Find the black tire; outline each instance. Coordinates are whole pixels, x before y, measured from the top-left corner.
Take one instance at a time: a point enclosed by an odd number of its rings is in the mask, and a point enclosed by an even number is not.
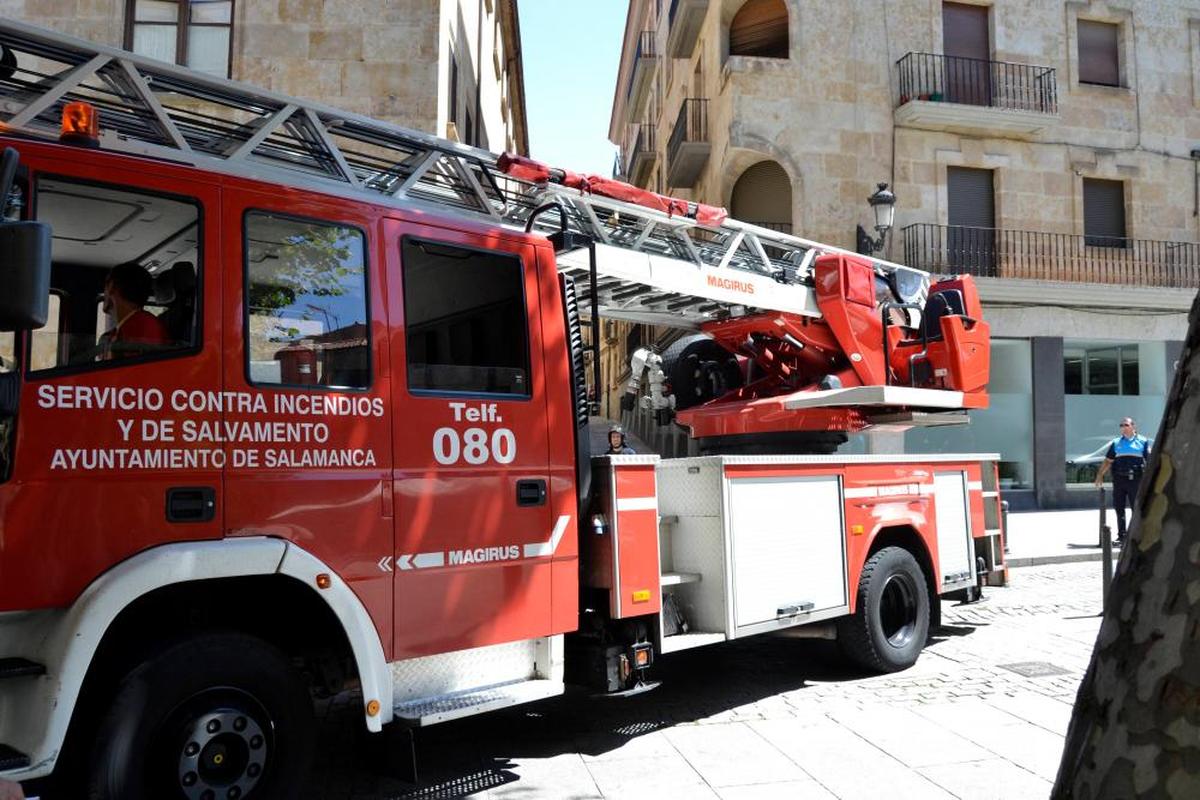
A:
[[[208,633],[169,646],[141,663],[122,680],[95,733],[87,777],[88,797],[94,800],[162,800],[246,798],[260,800],[297,797],[302,788],[314,748],[315,736],[311,697],[304,681],[278,649],[254,637],[237,633]]]
[[[683,337],[670,345],[662,355],[662,369],[676,399],[675,409],[681,410],[705,403],[743,385],[744,381],[736,356],[724,348],[713,339],[703,334],[696,334]]]
[[[873,554],[864,566],[858,583],[856,613],[839,621],[838,638],[843,653],[856,664],[875,672],[896,672],[912,666],[916,661],[927,640],[930,620],[930,599],[924,574],[919,564],[908,551],[898,547],[886,547]]]

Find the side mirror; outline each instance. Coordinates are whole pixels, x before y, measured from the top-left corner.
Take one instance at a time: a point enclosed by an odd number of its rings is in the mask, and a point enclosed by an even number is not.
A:
[[[18,222],[0,222],[0,331],[32,330],[45,325],[48,315],[50,274],[51,270],[51,230],[49,224],[30,221]],[[0,157],[0,213],[4,213],[18,168],[19,154],[14,148],[6,147]],[[4,56],[0,56],[0,75],[4,66]]]
[[[0,223],[0,331],[32,330],[45,325],[48,316],[51,263],[51,229],[48,223],[25,221],[21,222]]]

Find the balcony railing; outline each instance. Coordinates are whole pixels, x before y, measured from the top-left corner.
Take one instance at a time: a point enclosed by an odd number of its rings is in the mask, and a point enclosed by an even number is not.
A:
[[[641,65],[643,58],[649,59],[653,59],[657,57],[656,45],[656,33],[652,30],[640,32],[633,62],[633,68],[635,76],[637,71]],[[627,96],[632,94],[636,82],[636,78],[631,80],[627,89]]]
[[[627,160],[628,168],[628,180],[635,185],[642,186],[647,185],[654,162],[657,156],[656,133],[654,124],[649,123],[641,123],[633,126]]]
[[[1053,115],[1058,113],[1055,69],[1048,67],[915,52],[907,54],[897,62],[899,78],[899,107],[914,101],[944,102]]]
[[[649,95],[658,63],[658,57],[655,31],[647,30],[639,34],[627,88],[627,115],[634,118],[641,115],[642,107]]]
[[[668,178],[671,186],[685,188],[693,186],[707,161],[711,149],[707,117],[708,103],[706,99],[690,98],[683,101],[668,143]]]
[[[1160,241],[931,224],[913,224],[902,229],[905,264],[933,272],[966,272],[976,276],[1194,289],[1200,287],[1200,243]]]

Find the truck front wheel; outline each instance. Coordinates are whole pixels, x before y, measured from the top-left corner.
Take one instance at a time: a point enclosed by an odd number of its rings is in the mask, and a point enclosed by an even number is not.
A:
[[[873,554],[864,565],[859,581],[855,614],[840,620],[838,628],[838,638],[843,652],[856,664],[875,672],[893,672],[905,669],[914,664],[925,644],[929,632],[930,600],[923,572],[915,559],[907,550],[897,547],[886,547]]]
[[[300,793],[315,740],[311,699],[304,682],[278,649],[254,637],[233,633],[199,635],[176,643],[138,665],[121,683],[96,732],[88,776],[88,796],[93,799],[152,800],[206,800],[251,798],[290,798]]]

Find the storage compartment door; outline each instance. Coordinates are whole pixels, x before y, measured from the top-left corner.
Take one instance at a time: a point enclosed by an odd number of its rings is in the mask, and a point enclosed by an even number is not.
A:
[[[734,615],[736,628],[773,621],[790,622],[803,621],[809,614],[846,604],[846,592],[841,488],[838,476],[731,479],[729,486],[729,515],[733,562]]]
[[[934,477],[936,521],[940,575],[942,591],[973,582],[973,550],[968,521],[967,489],[965,473],[960,471],[948,472],[936,472]]]

